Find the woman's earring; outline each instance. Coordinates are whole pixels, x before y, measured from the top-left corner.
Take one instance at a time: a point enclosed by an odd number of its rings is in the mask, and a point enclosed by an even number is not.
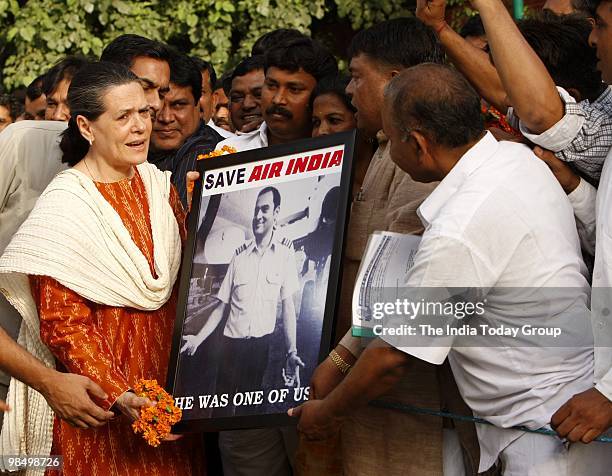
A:
[[[93,145],[94,140],[93,136],[87,139],[91,148],[92,144]]]

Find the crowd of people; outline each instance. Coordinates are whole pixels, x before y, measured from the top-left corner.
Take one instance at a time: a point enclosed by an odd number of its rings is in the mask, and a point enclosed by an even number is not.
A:
[[[236,67],[219,75],[210,64],[157,41],[131,34],[119,36],[106,46],[99,59],[68,56],[30,83],[23,98],[0,94],[0,364],[1,455],[62,455],[64,475],[224,474],[228,476],[341,475],[606,475],[612,465],[612,445],[598,437],[612,436],[612,191],[612,2],[608,0],[550,1],[534,17],[514,22],[501,0],[471,0],[478,15],[457,32],[446,21],[446,0],[417,0],[415,17],[387,20],[355,34],[348,49],[349,76],[339,73],[337,60],[322,44],[293,29],[274,30],[261,37]],[[156,449],[132,432],[131,423],[150,402],[132,391],[141,378],[166,382],[176,311],[179,273],[197,156],[231,145],[239,152],[355,129],[359,131],[336,317],[336,346],[311,377],[309,401],[289,412],[297,426],[220,431],[218,437],[172,434]],[[413,291],[443,289],[451,298],[485,302],[482,319],[494,323],[560,328],[565,345],[503,343],[478,335],[440,339],[426,336],[418,347],[386,336],[366,341],[351,333],[353,289],[370,234],[379,231],[423,235],[405,286]],[[490,425],[368,405],[374,399],[486,419]],[[271,244],[257,243],[256,251],[264,254]],[[523,430],[551,429],[556,436]],[[299,359],[290,345],[287,362]]]

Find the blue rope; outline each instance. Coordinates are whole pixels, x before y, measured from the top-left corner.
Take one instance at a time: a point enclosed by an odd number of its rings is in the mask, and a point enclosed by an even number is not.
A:
[[[422,408],[410,405],[387,401],[376,400],[369,403],[371,406],[396,410],[404,412],[443,417],[461,421],[492,425],[489,421],[477,417],[462,415],[441,411],[426,408]],[[517,430],[531,433],[535,433],[559,438],[559,436],[555,431],[544,428],[536,429],[530,429],[524,426],[516,426],[511,428]],[[593,441],[607,443],[612,443],[612,437],[600,436]]]

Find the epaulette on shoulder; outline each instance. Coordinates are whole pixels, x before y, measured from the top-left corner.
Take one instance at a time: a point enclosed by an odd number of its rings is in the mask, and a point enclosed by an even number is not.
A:
[[[283,238],[280,243],[287,247],[292,247],[293,244],[292,241],[287,238]]]
[[[237,256],[248,248],[249,244],[249,242],[245,242],[239,247],[235,250],[235,252],[236,256]]]

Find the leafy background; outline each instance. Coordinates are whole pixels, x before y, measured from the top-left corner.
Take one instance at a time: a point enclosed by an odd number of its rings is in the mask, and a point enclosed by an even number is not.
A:
[[[232,66],[249,52],[254,41],[262,34],[273,29],[283,27],[295,28],[309,34],[326,44],[339,58],[343,57],[349,41],[355,31],[386,19],[413,14],[415,0],[155,0],[0,0],[0,89],[11,90],[27,84],[67,54],[80,54],[97,57],[107,43],[120,34],[133,33],[168,42],[184,51],[211,61],[219,73]],[[472,13],[468,0],[448,0],[454,9],[450,18],[455,23],[460,23]]]

